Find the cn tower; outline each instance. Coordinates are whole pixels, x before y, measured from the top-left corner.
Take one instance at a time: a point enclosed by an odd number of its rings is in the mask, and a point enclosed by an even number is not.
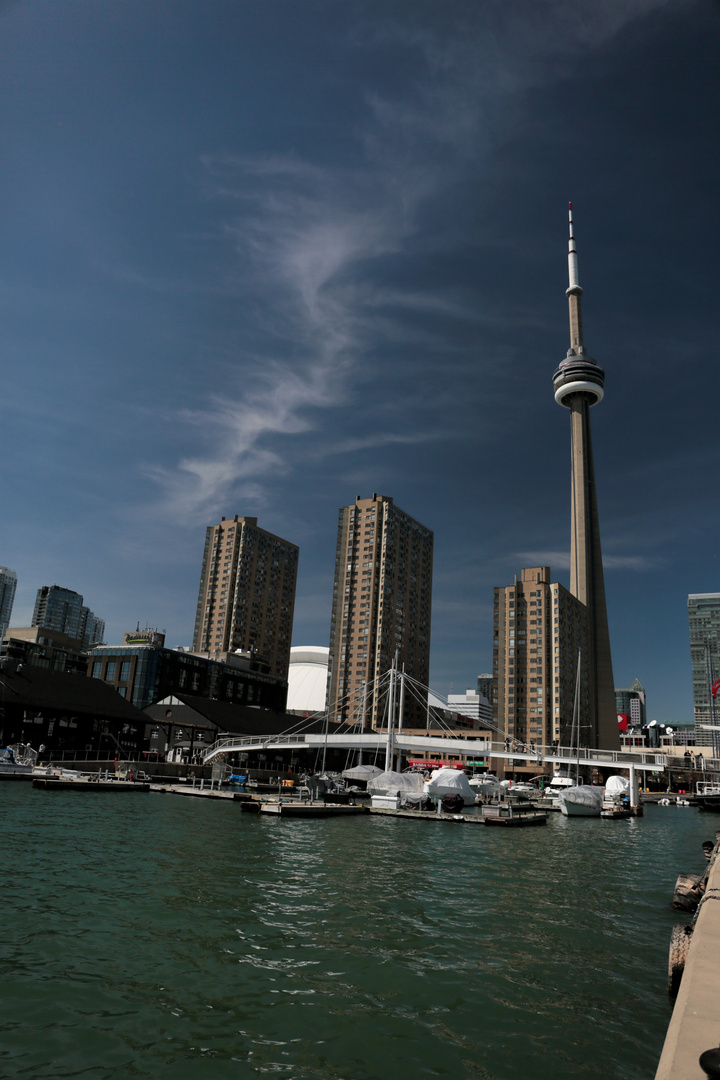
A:
[[[600,402],[604,395],[604,372],[587,353],[583,341],[581,301],[582,291],[578,279],[578,264],[573,229],[572,208],[569,204],[569,288],[565,291],[569,301],[570,345],[566,356],[553,375],[554,396],[557,403],[569,409],[571,414],[571,556],[570,591],[588,608],[588,636],[589,716],[585,718],[584,738],[591,746],[613,749],[619,746],[618,728],[604,582],[590,426],[590,408]]]

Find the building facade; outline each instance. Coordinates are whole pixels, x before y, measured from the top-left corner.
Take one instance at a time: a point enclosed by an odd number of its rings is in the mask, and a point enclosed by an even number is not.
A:
[[[87,675],[109,684],[123,697],[141,709],[169,694],[181,692],[204,698],[210,698],[240,705],[251,705],[279,712],[284,711],[287,694],[287,681],[269,673],[267,664],[252,657],[224,653],[221,658],[213,659],[186,651],[167,648],[159,644],[136,644],[117,646],[100,646],[91,651],[87,665]]]
[[[616,709],[621,731],[622,729],[621,718],[627,718],[627,728],[637,732],[647,724],[646,707],[646,694],[645,689],[636,677],[629,689],[615,689]]]
[[[11,621],[11,616],[17,585],[17,576],[15,572],[6,567],[0,567],[0,643],[2,643]]]
[[[485,697],[492,707],[494,699],[494,682],[492,673],[483,673],[478,676],[477,681],[477,693]]]
[[[717,700],[712,696],[712,685],[720,676],[720,592],[719,593],[689,594],[688,607],[696,745],[714,746],[713,735],[718,736],[705,726],[718,724]]]
[[[259,654],[269,663],[271,672],[282,679],[287,679],[294,610],[298,560],[298,547],[258,527],[256,517],[236,517],[207,528],[193,640],[193,652],[211,655],[239,650]]]
[[[42,627],[33,626],[22,628],[9,627],[2,649],[2,656],[17,664],[24,664],[48,670],[85,675],[87,670],[87,655],[83,650],[79,641],[60,632]]]
[[[389,669],[393,660],[413,679],[426,688],[429,678],[432,589],[433,533],[396,506],[391,497],[374,495],[339,510],[330,638],[330,668],[328,678],[328,706],[333,718],[346,722],[362,723],[364,727],[384,727],[387,697],[376,689],[375,682]],[[404,721],[406,727],[425,726],[427,706],[418,694],[406,694]]]
[[[464,717],[478,720],[487,726],[491,725],[493,718],[492,705],[485,695],[469,687],[463,695],[455,694],[449,694],[447,700],[449,709]]]
[[[104,621],[95,616],[89,608],[85,606],[83,596],[72,590],[55,585],[41,587],[37,592],[31,625],[60,632],[82,643],[83,648],[87,649],[102,642],[105,629]]]
[[[527,745],[548,746],[555,740],[567,748],[571,743],[574,704],[579,658],[580,664],[579,705],[579,745],[592,745],[588,644],[590,639],[589,617],[585,606],[558,582],[551,582],[550,567],[535,567],[522,570],[512,585],[494,589],[494,722],[499,730],[499,736]]]

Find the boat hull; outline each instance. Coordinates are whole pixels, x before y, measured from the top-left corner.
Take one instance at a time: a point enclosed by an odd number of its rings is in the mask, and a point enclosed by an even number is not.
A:
[[[600,817],[601,813],[600,805],[596,807],[583,804],[573,803],[569,803],[562,799],[560,801],[560,809],[562,814],[569,817]]]

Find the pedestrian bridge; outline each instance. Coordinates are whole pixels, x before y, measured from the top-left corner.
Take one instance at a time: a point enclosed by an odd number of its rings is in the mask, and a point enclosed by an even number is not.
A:
[[[430,759],[438,753],[450,753],[473,759],[480,757],[514,761],[521,765],[536,764],[540,770],[544,764],[575,765],[647,772],[662,771],[667,765],[667,755],[659,753],[594,749],[581,747],[579,751],[569,747],[539,747],[522,750],[505,750],[505,742],[494,742],[481,738],[453,738],[429,735],[407,734],[397,731],[392,733],[392,752],[406,757],[414,755]],[[224,755],[272,750],[323,749],[353,749],[385,756],[388,746],[387,732],[371,732],[360,734],[299,734],[252,737],[240,736],[228,736],[218,740],[203,752],[202,761],[207,764]]]

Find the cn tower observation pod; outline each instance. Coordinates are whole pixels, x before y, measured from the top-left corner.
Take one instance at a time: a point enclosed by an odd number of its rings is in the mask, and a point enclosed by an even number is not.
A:
[[[566,360],[562,362],[553,375],[554,397],[558,404],[571,408],[571,399],[574,394],[582,393],[589,396],[591,405],[597,404],[604,396],[604,382],[605,372],[583,351],[579,354],[569,349]]]

